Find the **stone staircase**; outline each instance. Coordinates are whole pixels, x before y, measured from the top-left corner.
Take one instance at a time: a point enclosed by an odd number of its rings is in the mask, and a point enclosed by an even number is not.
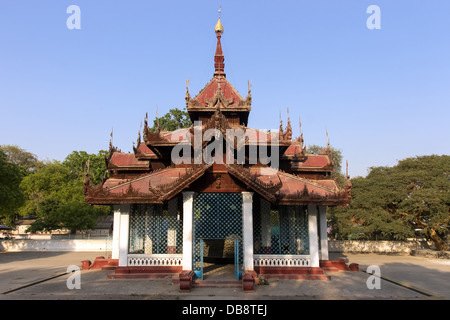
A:
[[[194,279],[193,283],[193,287],[196,288],[242,288],[242,281],[237,279],[234,274],[234,264],[227,264],[223,265],[217,264],[212,264],[204,263],[204,279]]]

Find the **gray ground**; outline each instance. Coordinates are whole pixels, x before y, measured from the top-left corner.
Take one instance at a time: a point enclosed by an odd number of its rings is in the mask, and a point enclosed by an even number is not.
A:
[[[171,279],[148,280],[144,279],[122,280],[109,280],[105,277],[113,271],[88,270],[80,273],[80,289],[68,289],[67,280],[74,274],[68,274],[67,270],[70,265],[80,266],[82,260],[93,260],[98,256],[102,256],[105,252],[0,252],[0,300],[28,300],[32,299],[47,300],[65,299],[92,300],[109,300],[113,299],[128,300],[152,300],[156,299],[199,300],[213,299],[228,300],[279,300],[312,299],[381,300],[417,300],[440,299],[450,300],[450,260],[401,255],[359,254],[331,254],[331,259],[342,257],[346,258],[348,263],[359,263],[361,272],[329,272],[331,281],[315,280],[278,280],[270,279],[266,285],[257,286],[253,293],[247,293],[235,288],[194,288],[190,293],[180,292],[178,285],[173,285]],[[368,289],[366,280],[373,275],[363,272],[371,265],[378,266],[381,272],[380,289]]]

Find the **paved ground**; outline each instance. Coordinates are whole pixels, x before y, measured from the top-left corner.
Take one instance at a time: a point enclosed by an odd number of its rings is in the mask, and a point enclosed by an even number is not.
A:
[[[67,268],[72,265],[80,266],[82,260],[93,260],[98,256],[103,256],[103,252],[4,252],[0,256],[0,300],[7,300],[93,300],[217,300],[300,300],[305,299],[344,300],[418,300],[441,299],[450,300],[450,260],[408,256],[397,256],[370,254],[356,254],[332,255],[331,258],[345,257],[349,263],[359,263],[361,272],[331,272],[331,281],[307,280],[270,280],[267,285],[257,286],[254,293],[245,293],[235,288],[196,288],[188,293],[179,292],[179,285],[172,285],[171,279],[149,280],[109,280],[105,277],[112,271],[80,271],[80,289],[68,289],[67,281],[71,275],[67,274]],[[367,288],[367,280],[372,275],[364,272],[369,265],[377,265],[381,272],[380,289],[371,289]]]

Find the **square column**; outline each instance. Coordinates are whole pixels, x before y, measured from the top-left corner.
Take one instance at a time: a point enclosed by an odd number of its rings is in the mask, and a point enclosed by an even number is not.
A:
[[[120,228],[120,211],[116,205],[115,205],[113,210],[114,212],[113,225],[112,246],[112,253],[111,258],[114,259],[119,259],[119,248]]]
[[[322,260],[329,260],[328,247],[327,223],[326,214],[326,210],[327,210],[326,206],[319,206],[319,223],[320,223],[319,227],[320,249],[320,255]]]
[[[182,270],[192,270],[193,268],[192,262],[193,250],[193,246],[192,242],[193,236],[193,206],[194,192],[188,191],[183,193],[183,255]]]
[[[253,223],[252,200],[253,192],[242,192],[242,204],[243,226],[243,272],[248,271],[254,271],[253,259]]]
[[[309,243],[309,247],[310,255],[311,267],[319,267],[319,255],[318,232],[318,228],[317,223],[318,211],[316,205],[308,205],[308,221]]]
[[[127,255],[128,257],[129,239],[129,218],[131,206],[130,204],[122,204],[114,206],[114,213],[119,212],[120,216],[119,252],[119,266],[127,266],[128,262]]]
[[[260,209],[261,231],[261,253],[268,254],[272,253],[271,242],[271,215],[270,217],[271,206],[270,202],[269,202],[263,198],[260,198]]]
[[[170,254],[175,254],[177,250],[177,232],[176,225],[177,221],[178,205],[178,198],[176,197],[168,201],[168,219],[167,242],[167,246],[168,244],[167,253]]]

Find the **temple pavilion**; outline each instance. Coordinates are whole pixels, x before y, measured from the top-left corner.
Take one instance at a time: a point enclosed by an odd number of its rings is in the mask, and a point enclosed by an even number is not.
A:
[[[206,264],[232,264],[236,281],[242,281],[247,289],[260,277],[266,275],[322,275],[321,262],[328,260],[327,225],[327,207],[349,205],[351,186],[349,180],[344,188],[340,188],[332,176],[333,166],[329,144],[318,154],[306,154],[302,131],[298,138],[293,138],[289,114],[285,128],[281,120],[278,132],[248,128],[248,120],[252,105],[251,84],[245,99],[226,78],[221,41],[223,28],[220,18],[215,27],[217,42],[214,60],[214,73],[212,78],[193,99],[187,86],[185,98],[186,108],[193,123],[191,127],[168,132],[160,129],[151,132],[146,116],[132,153],[123,153],[110,143],[109,154],[106,160],[108,173],[100,185],[92,185],[87,173],[85,180],[85,201],[94,205],[113,205],[114,219],[112,259],[119,262],[113,277],[161,273],[179,275],[181,289],[189,289],[192,282],[204,278]]]

